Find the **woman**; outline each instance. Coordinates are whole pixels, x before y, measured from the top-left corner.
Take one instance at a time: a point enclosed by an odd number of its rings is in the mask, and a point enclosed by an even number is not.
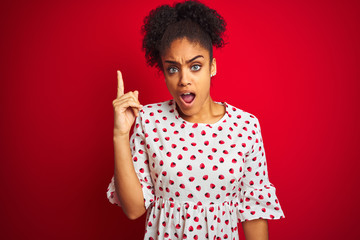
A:
[[[275,187],[269,182],[264,149],[259,122],[255,116],[225,102],[215,102],[210,95],[210,78],[216,74],[216,60],[213,56],[212,47],[222,47],[224,43],[222,36],[225,30],[225,21],[217,12],[198,2],[188,1],[172,6],[164,5],[152,11],[145,19],[143,28],[144,36],[143,45],[149,65],[157,67],[164,75],[167,87],[173,98],[164,102],[142,106],[139,101],[137,91],[124,93],[124,87],[121,74],[118,70],[118,97],[113,101],[114,113],[114,144],[115,166],[114,175],[108,188],[107,195],[110,202],[119,205],[130,219],[135,219],[147,212],[145,239],[238,239],[237,222],[242,223],[246,239],[268,239],[268,230],[267,219],[276,219],[285,218],[275,193]],[[133,134],[129,140],[130,129],[134,122]]]

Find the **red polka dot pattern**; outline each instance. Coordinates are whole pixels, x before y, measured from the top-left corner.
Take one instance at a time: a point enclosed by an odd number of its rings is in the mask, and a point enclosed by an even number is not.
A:
[[[146,221],[146,230],[144,239],[238,239],[237,222],[255,219],[280,219],[285,217],[275,193],[276,189],[269,180],[264,146],[259,121],[254,115],[223,102],[227,113],[217,122],[213,124],[195,123],[188,122],[181,118],[176,109],[176,103],[172,100],[160,103],[145,105],[134,125],[134,132],[130,140],[135,170],[142,186],[145,206],[148,210]],[[121,206],[116,196],[113,177],[107,191],[107,196],[110,202]]]

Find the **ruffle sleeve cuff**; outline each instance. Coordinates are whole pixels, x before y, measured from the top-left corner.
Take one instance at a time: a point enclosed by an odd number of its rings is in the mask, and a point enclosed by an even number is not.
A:
[[[273,185],[269,186],[267,185],[260,189],[247,189],[243,194],[240,200],[239,213],[239,217],[241,222],[255,219],[277,219],[286,218],[281,208],[279,201],[276,196],[275,191],[276,190]]]
[[[117,195],[115,191],[114,178],[114,176],[113,176],[110,183],[109,184],[107,190],[107,197],[110,203],[114,204],[120,207],[121,207],[121,205]]]

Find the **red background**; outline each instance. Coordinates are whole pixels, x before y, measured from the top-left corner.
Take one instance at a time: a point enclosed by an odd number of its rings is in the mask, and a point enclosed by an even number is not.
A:
[[[141,46],[140,28],[143,20],[150,10],[167,1],[34,1],[2,1],[0,9],[1,39],[0,90],[1,116],[0,120],[1,152],[0,187],[1,191],[0,214],[0,239],[142,239],[145,218],[134,221],[128,220],[119,207],[110,204],[106,197],[106,189],[113,173],[113,151],[112,138],[113,116],[112,101],[116,95],[116,69],[122,69],[126,91],[139,90],[141,103],[146,104],[170,99],[162,76],[154,69],[146,66]],[[314,240],[323,239],[355,239],[359,237],[357,222],[359,214],[359,141],[359,60],[360,52],[359,1],[329,1],[246,0],[237,1],[203,1],[219,12],[228,23],[228,46],[215,52],[219,70],[213,80],[212,95],[215,101],[225,101],[257,116],[260,120],[267,157],[270,181],[277,187],[277,194],[285,215],[285,219],[269,221],[270,239]]]

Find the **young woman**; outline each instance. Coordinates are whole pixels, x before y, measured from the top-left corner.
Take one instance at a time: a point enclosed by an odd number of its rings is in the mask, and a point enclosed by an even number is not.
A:
[[[173,6],[163,5],[152,11],[145,19],[143,28],[144,36],[143,45],[149,65],[158,67],[164,75],[167,87],[173,98],[164,102],[142,106],[139,101],[137,91],[124,93],[124,85],[120,71],[118,71],[118,97],[113,101],[114,113],[114,145],[115,165],[114,174],[107,191],[107,196],[110,202],[122,207],[126,215],[131,219],[135,219],[147,212],[145,239],[238,239],[237,223],[241,222],[247,240],[258,239],[268,239],[267,219],[279,219],[285,217],[275,193],[275,186],[269,181],[264,148],[259,121],[253,114],[244,111],[225,102],[217,102],[212,99],[210,93],[210,78],[216,74],[216,60],[213,56],[212,46],[221,47],[225,44],[222,38],[226,25],[224,19],[214,10],[198,2],[187,1]],[[129,142],[130,130],[134,123],[133,133]]]

